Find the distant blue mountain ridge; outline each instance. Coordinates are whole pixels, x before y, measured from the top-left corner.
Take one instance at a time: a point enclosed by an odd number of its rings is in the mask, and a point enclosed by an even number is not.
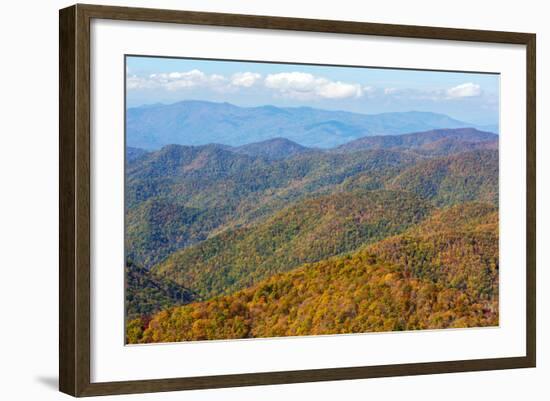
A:
[[[215,143],[232,146],[239,146],[279,138],[285,138],[305,147],[327,149],[339,146],[364,137],[386,135],[395,135],[439,129],[471,128],[498,133],[498,126],[482,126],[454,119],[444,114],[417,111],[384,113],[371,115],[341,111],[334,111],[305,107],[277,107],[273,106],[241,107],[228,103],[187,100],[171,104],[155,104],[127,109],[126,120],[127,146],[151,150],[159,149],[166,145],[173,144],[194,146]]]
[[[401,152],[406,152],[429,157],[445,156],[453,154],[477,150],[498,149],[498,134],[478,130],[474,128],[456,128],[454,129],[439,129],[408,134],[368,136],[357,139],[334,148],[328,149],[311,148],[300,145],[286,138],[275,138],[239,146],[233,146],[212,143],[204,145],[181,145],[173,144],[164,146],[160,151],[169,153],[173,151],[189,154],[205,152],[209,154],[236,154],[272,161],[297,157],[306,154],[311,156],[327,154],[350,153],[373,150],[385,150]],[[126,151],[126,160],[130,163],[138,159],[147,158],[149,154],[156,152],[127,146]]]

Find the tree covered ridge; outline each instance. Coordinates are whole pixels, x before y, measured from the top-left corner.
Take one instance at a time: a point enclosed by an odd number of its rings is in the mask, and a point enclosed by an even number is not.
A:
[[[311,151],[295,154],[285,158],[268,159],[234,152],[222,145],[188,146],[173,145],[140,156],[129,162],[126,192],[126,246],[129,258],[144,267],[150,268],[176,250],[194,245],[226,230],[246,226],[265,219],[290,205],[306,198],[345,191],[385,189],[411,192],[441,207],[474,200],[498,204],[498,150],[485,149],[458,153],[450,156],[430,157],[409,152],[384,149],[372,149],[343,152],[329,152]]]
[[[488,132],[482,131],[472,128],[459,128],[457,129],[437,129],[428,131],[397,135],[385,135],[367,136],[347,143],[336,148],[335,151],[353,151],[369,149],[387,149],[409,151],[430,156],[440,156],[472,150],[489,148],[493,149],[498,148],[498,135]]]
[[[290,270],[304,263],[309,263],[354,250],[360,246],[396,234],[422,221],[434,208],[427,202],[410,193],[384,190],[370,191],[357,190],[310,198],[292,205],[254,225],[226,231],[194,246],[183,249],[170,255],[166,260],[152,268],[152,273],[171,280],[185,287],[192,288],[204,299],[223,294],[228,294],[250,286],[274,274]]]
[[[347,147],[325,151],[301,147],[287,140],[272,140],[236,148],[223,145],[186,146],[172,145],[150,152],[128,148],[126,202],[126,281],[127,340],[132,343],[360,332],[433,328],[487,326],[498,324],[498,144],[493,135],[471,129],[428,132],[399,137],[379,137]]]
[[[159,262],[175,250],[195,244],[220,231],[250,224],[265,218],[295,202],[308,197],[340,191],[343,183],[350,177],[363,172],[368,172],[370,184],[367,189],[381,188],[388,174],[393,174],[415,163],[419,157],[399,152],[380,150],[370,150],[348,154],[335,154],[312,152],[301,154],[282,160],[270,160],[233,153],[216,144],[200,147],[170,146],[135,160],[128,168],[126,199],[126,222],[127,226],[126,247],[131,259],[147,268]]]
[[[138,267],[131,262],[127,262],[125,270],[125,310],[127,319],[131,319],[143,316],[149,316],[163,309],[200,300],[199,296],[194,292],[169,280],[152,275],[148,270]]]
[[[166,309],[147,319],[140,318],[129,321],[127,327],[127,341],[131,343],[166,342],[174,341],[351,333],[402,330],[435,329],[453,327],[477,327],[498,325],[498,213],[494,206],[477,203],[455,206],[434,212],[431,217],[402,233],[365,246],[356,252],[306,264],[288,272],[276,274],[249,288],[206,301]],[[458,218],[460,223],[450,230]]]
[[[387,188],[398,189],[412,192],[432,201],[436,205],[442,207],[472,201],[479,201],[498,205],[499,150],[489,149],[482,149],[445,157],[431,158],[420,162],[400,173],[387,183]]]

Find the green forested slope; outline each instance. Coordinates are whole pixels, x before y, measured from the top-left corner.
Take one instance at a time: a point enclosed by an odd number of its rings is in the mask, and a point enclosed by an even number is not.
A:
[[[201,243],[174,253],[163,262],[153,268],[154,274],[168,278],[197,292],[204,299],[246,288],[271,275],[289,270],[303,263],[318,261],[334,255],[355,250],[358,246],[398,233],[419,222],[428,215],[432,208],[430,204],[409,193],[383,190],[344,192],[305,200],[282,210],[258,224],[234,230],[228,230]]]
[[[126,223],[127,227],[126,246],[129,257],[135,262],[147,268],[160,261],[173,251],[199,242],[218,232],[231,228],[245,225],[264,218],[305,197],[338,191],[340,186],[347,178],[362,172],[368,172],[369,189],[380,188],[389,175],[397,173],[416,162],[417,157],[399,152],[377,150],[334,155],[325,153],[311,152],[282,160],[271,161],[231,152],[217,145],[209,145],[202,147],[169,146],[141,157],[128,165],[126,200],[127,205]]]
[[[435,158],[422,161],[402,172],[388,182],[386,188],[397,189],[413,192],[426,199],[432,200],[437,206],[447,206],[475,200],[494,204],[498,204],[498,189],[499,167],[498,150],[478,150],[445,157]]]
[[[441,156],[448,156],[454,154],[477,150],[483,150],[485,149],[494,150],[498,149],[498,139],[487,141],[476,142],[472,141],[467,141],[451,138],[446,138],[425,144],[415,149],[414,152],[421,155],[434,157]]]
[[[260,157],[270,160],[278,160],[292,157],[304,153],[315,151],[314,149],[306,147],[282,137],[278,137],[259,142],[251,143],[237,147],[231,148],[231,150],[237,153]]]
[[[453,129],[441,129],[398,135],[387,135],[367,136],[347,143],[336,148],[335,151],[354,151],[370,149],[383,149],[409,151],[430,155],[447,155],[480,148],[485,148],[493,146],[498,143],[498,135],[488,132],[478,130],[474,128],[457,128]]]
[[[125,306],[127,319],[131,319],[143,316],[149,316],[161,310],[181,304],[185,304],[199,299],[196,294],[189,290],[168,280],[153,276],[146,269],[140,268],[130,263],[125,267]]]
[[[159,261],[169,254],[187,245],[202,241],[225,220],[225,217],[230,211],[225,208],[214,208],[208,209],[204,208],[188,207],[166,199],[149,199],[128,210],[126,216],[126,260],[148,267]]]
[[[445,206],[473,200],[498,203],[498,150],[479,150],[433,158],[407,152],[380,149],[338,153],[311,151],[280,160],[272,160],[236,153],[220,145],[207,145],[202,147],[168,146],[159,151],[145,154],[129,163],[126,192],[127,207],[126,222],[127,228],[126,245],[128,258],[142,266],[149,268],[177,250],[197,243],[226,230],[244,226],[259,221],[296,202],[308,197],[359,189],[373,190],[382,188],[412,192],[438,206]]]

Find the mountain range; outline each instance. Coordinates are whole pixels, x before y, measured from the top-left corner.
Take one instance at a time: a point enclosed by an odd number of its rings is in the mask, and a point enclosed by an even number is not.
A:
[[[178,283],[184,287],[193,286],[194,290],[204,299],[246,288],[269,276],[290,270],[302,264],[319,261],[335,255],[354,250],[360,246],[400,232],[424,219],[432,210],[431,204],[407,192],[379,190],[366,191],[339,192],[297,202],[256,224],[226,231],[198,244],[175,252],[152,270],[154,274]]]
[[[183,146],[171,145],[154,152],[147,152],[134,159],[128,159],[126,197],[126,237],[127,257],[135,263],[148,269],[176,250],[205,240],[217,233],[247,225],[263,219],[294,203],[309,198],[343,191],[384,189],[411,192],[440,206],[444,206],[477,199],[494,203],[498,202],[498,151],[491,149],[469,151],[469,146],[464,151],[458,146],[452,147],[459,152],[434,157],[418,153],[414,145],[407,149],[337,149],[339,151],[321,151],[301,147],[287,140],[279,142],[274,148],[272,140],[239,148],[231,148],[224,145]],[[465,130],[443,130],[415,135],[422,139],[406,141],[427,145],[429,136],[434,144],[441,139],[449,139],[451,134],[471,140],[476,135],[484,139],[493,138],[479,143],[490,143],[494,138],[489,134],[469,129]]]
[[[189,147],[172,145],[130,162],[127,169],[126,206],[126,236],[127,256],[141,266],[149,267],[177,249],[205,240],[214,233],[257,221],[305,197],[336,191],[346,180],[364,171],[369,171],[369,183],[361,183],[358,188],[379,188],[387,175],[396,173],[417,161],[417,156],[393,151],[371,150],[347,154],[307,153],[280,160],[272,160],[240,154],[212,145],[201,147]]]
[[[342,111],[333,111],[304,107],[286,108],[271,106],[249,107],[241,107],[226,103],[187,100],[171,104],[158,104],[129,108],[126,112],[126,137],[128,146],[150,150],[157,150],[167,145],[174,144],[195,146],[216,143],[233,146],[239,146],[271,139],[284,137],[302,146],[318,148],[332,148],[366,136],[410,133],[445,128],[472,128],[487,129],[467,122],[457,120],[443,114],[416,111],[387,113],[369,115]],[[499,129],[492,127],[495,132]]]
[[[185,144],[174,143],[149,147],[134,143],[126,148],[125,226],[127,343],[135,343],[424,329],[428,328],[498,326],[498,262],[499,142],[496,134],[470,127],[430,128],[422,131],[396,134],[348,136],[343,142],[329,140],[331,147],[309,146],[284,134],[252,142]],[[249,133],[241,127],[255,125],[245,117],[255,113],[283,113],[280,122],[296,121],[292,114],[300,109],[257,108],[252,110],[219,103],[220,114],[210,114],[209,103],[186,102],[205,114],[196,121],[212,120],[212,130],[227,110],[242,117],[238,130],[245,138]],[[323,115],[324,111],[305,109],[311,118]],[[344,114],[348,121],[360,121],[365,116]],[[394,129],[408,119],[391,118]],[[303,139],[308,136],[298,129],[295,134]],[[165,105],[143,107],[152,111]]]
[[[275,274],[248,288],[221,297],[162,310],[149,319],[136,318],[129,322],[127,334],[129,343],[139,343],[330,334],[493,326],[498,325],[498,212],[494,206],[478,203],[468,203],[433,212],[431,216],[403,233],[363,247],[353,253],[306,264],[283,273]]]
[[[437,129],[421,132],[399,135],[370,136],[357,139],[340,146],[336,149],[339,151],[347,151],[371,149],[413,150],[422,154],[431,155],[435,155],[434,152],[438,152],[448,154],[460,151],[480,149],[498,149],[498,135],[488,132],[470,128],[463,128],[461,129]]]

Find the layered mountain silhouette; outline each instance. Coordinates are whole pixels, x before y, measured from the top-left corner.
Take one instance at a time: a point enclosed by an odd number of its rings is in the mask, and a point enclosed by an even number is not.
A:
[[[461,151],[481,149],[498,149],[498,135],[488,132],[482,131],[472,128],[463,128],[461,129],[439,129],[422,132],[400,135],[371,136],[358,139],[347,143],[338,147],[337,151],[351,151],[373,149],[412,150],[422,154],[431,155],[441,155],[453,153],[457,153]]]
[[[469,147],[452,147],[459,152],[448,155],[428,157],[417,150],[416,143],[421,149],[449,138],[459,141],[465,138],[471,143],[484,144],[491,143],[492,134],[469,130],[446,130],[408,135],[398,146],[394,146],[395,137],[390,137],[388,150],[377,146],[373,149],[339,148],[334,151],[322,151],[305,148],[286,140],[269,141],[238,147],[212,144],[200,146],[169,145],[158,151],[143,153],[137,158],[128,160],[126,196],[127,209],[126,224],[126,242],[128,258],[141,266],[149,268],[176,250],[205,240],[215,233],[253,223],[307,197],[344,191],[389,189],[410,191],[423,199],[433,200],[439,207],[477,199],[494,203],[498,202],[498,151],[493,149],[468,151]],[[411,143],[410,147],[403,149],[404,143]]]
[[[331,148],[366,136],[375,135],[399,134],[445,128],[477,127],[473,124],[457,120],[442,114],[416,111],[368,115],[341,111],[331,111],[307,107],[283,108],[272,106],[250,107],[240,107],[227,103],[218,103],[202,101],[183,101],[172,104],[157,104],[127,109],[126,117],[127,146],[153,150],[157,150],[168,144],[191,145],[195,146],[216,143],[234,146],[284,137],[302,146],[320,148]]]
[[[237,153],[246,154],[252,156],[258,156],[273,160],[282,159],[308,152],[312,152],[316,150],[298,144],[285,138],[274,138],[263,141],[240,146],[235,148],[227,148],[232,149]]]
[[[279,160],[267,160],[262,157],[243,155],[212,145],[201,147],[188,147],[172,145],[155,152],[151,152],[128,165],[126,195],[127,212],[126,217],[126,242],[127,256],[136,263],[148,268],[179,248],[205,240],[214,233],[252,223],[306,197],[334,192],[350,178],[365,171],[369,172],[369,184],[360,188],[381,188],[386,180],[414,164],[419,157],[400,152],[380,150],[371,150],[350,154],[306,153]]]
[[[498,234],[499,170],[498,135],[431,113],[391,113],[374,116],[301,108],[240,108],[232,105],[203,102],[184,102],[172,105],[156,105],[128,110],[128,146],[126,152],[126,342],[133,343],[345,333],[456,327],[477,327],[498,325]],[[132,117],[138,132],[129,126]]]

